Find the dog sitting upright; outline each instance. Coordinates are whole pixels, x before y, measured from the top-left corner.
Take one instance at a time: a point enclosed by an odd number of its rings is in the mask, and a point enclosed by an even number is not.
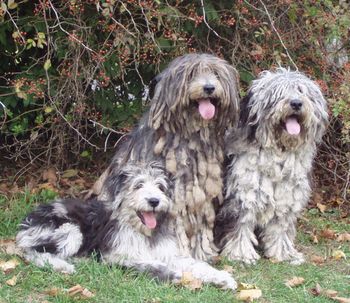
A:
[[[188,257],[180,257],[174,233],[174,221],[171,196],[172,192],[172,184],[161,167],[157,163],[145,164],[128,163],[124,168],[117,170],[113,170],[106,181],[109,196],[113,197],[113,201],[106,201],[90,200],[86,202],[72,199],[58,200],[50,204],[41,205],[26,217],[20,226],[20,230],[16,239],[18,246],[24,250],[26,259],[33,262],[38,266],[51,265],[55,270],[70,273],[75,272],[74,265],[68,263],[67,259],[74,256],[86,256],[96,251],[105,262],[133,268],[141,272],[147,272],[161,280],[179,281],[183,272],[191,272],[195,278],[226,288],[235,289],[236,285],[235,281],[228,272],[216,270],[208,264]]]
[[[222,248],[222,254],[230,259],[241,260],[247,263],[253,263],[260,258],[254,247],[260,245],[266,257],[281,261],[289,261],[295,264],[303,262],[303,256],[294,248],[295,226],[297,218],[307,203],[311,190],[308,180],[316,150],[316,144],[320,142],[328,121],[327,104],[317,84],[301,73],[280,68],[273,72],[265,71],[252,83],[247,96],[242,102],[239,130],[230,133],[226,139],[227,153],[232,159],[226,175],[226,191],[224,204],[216,218],[216,226],[215,231],[217,244]]]

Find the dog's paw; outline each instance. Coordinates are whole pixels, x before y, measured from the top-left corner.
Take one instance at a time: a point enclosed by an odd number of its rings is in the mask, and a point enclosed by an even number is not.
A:
[[[56,271],[66,274],[74,274],[76,272],[75,267],[75,266],[64,261],[60,261],[62,262],[56,262],[56,264],[53,264],[53,269]]]
[[[221,254],[221,255],[226,257],[230,260],[234,260],[241,261],[247,264],[255,264],[260,258],[259,254],[255,251],[253,244],[248,240],[244,241],[240,241],[234,240],[236,241],[228,242],[227,244],[224,248]]]
[[[228,272],[224,271],[220,271],[218,276],[217,279],[217,285],[224,289],[227,289],[236,290],[237,286],[237,284],[234,278]]]
[[[292,255],[290,261],[289,259],[290,264],[295,265],[300,265],[304,263],[305,261],[305,259],[302,253],[296,251],[295,254]]]

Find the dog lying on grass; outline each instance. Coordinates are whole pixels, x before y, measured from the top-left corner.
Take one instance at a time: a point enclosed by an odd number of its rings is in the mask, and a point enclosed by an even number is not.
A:
[[[90,200],[85,202],[73,199],[57,200],[50,204],[41,205],[26,217],[21,224],[16,240],[19,247],[24,250],[25,258],[41,267],[48,264],[58,271],[72,274],[75,270],[74,265],[68,263],[68,259],[75,256],[87,256],[94,252],[100,255],[101,259],[108,264],[116,264],[142,272],[146,272],[162,281],[168,281],[179,282],[184,272],[190,272],[194,277],[206,283],[212,283],[220,287],[231,289],[236,289],[236,282],[228,272],[218,270],[204,262],[180,255],[174,230],[174,216],[172,199],[173,185],[162,168],[157,163],[145,164],[130,163],[118,170],[113,170],[106,181],[108,193],[113,199],[109,201]]]

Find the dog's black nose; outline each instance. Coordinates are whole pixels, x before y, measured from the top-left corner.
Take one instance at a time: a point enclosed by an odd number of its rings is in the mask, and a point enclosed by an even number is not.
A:
[[[292,109],[297,111],[300,110],[303,104],[301,100],[297,99],[294,99],[290,101],[290,105],[292,108]]]
[[[207,85],[204,85],[203,89],[205,93],[209,94],[209,95],[213,93],[215,89],[215,86],[210,84],[205,84]]]
[[[158,206],[160,201],[158,200],[160,199],[155,198],[152,198],[148,199],[148,202],[150,206],[154,208]]]

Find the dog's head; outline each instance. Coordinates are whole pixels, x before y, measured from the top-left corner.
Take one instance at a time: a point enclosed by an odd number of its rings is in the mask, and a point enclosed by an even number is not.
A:
[[[132,163],[122,167],[119,171],[111,173],[107,180],[107,186],[110,197],[113,197],[112,207],[114,216],[118,219],[121,224],[130,226],[148,236],[162,224],[166,218],[172,215],[172,183],[163,168],[158,163],[154,162],[149,164]]]
[[[292,71],[283,68],[279,68],[275,72],[267,71],[262,72],[257,80],[253,81],[247,95],[242,102],[240,121],[240,127],[244,128],[247,132],[246,134],[249,139],[258,142],[262,145],[276,145],[283,149],[296,149],[301,145],[307,143],[320,141],[328,123],[327,105],[325,100],[318,85],[300,72]]]
[[[210,123],[215,124],[223,128],[233,125],[237,122],[238,104],[238,78],[236,70],[224,60],[209,54],[189,54],[177,58],[170,63],[168,67],[151,82],[150,89],[151,109],[150,107],[149,123],[152,128],[157,129],[165,123],[172,123],[171,129],[178,130],[185,125],[192,126],[191,131],[197,131],[196,126],[197,128]]]

